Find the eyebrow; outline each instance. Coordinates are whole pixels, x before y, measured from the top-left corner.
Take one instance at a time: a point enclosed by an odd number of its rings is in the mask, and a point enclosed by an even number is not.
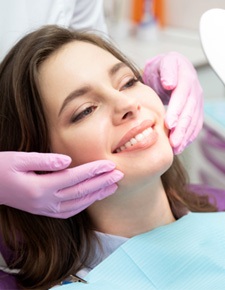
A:
[[[84,95],[88,93],[91,89],[92,88],[88,85],[87,85],[85,86],[84,86],[71,92],[65,99],[59,111],[58,116],[59,117],[62,112],[67,105],[76,98]],[[121,62],[119,62],[112,66],[112,69],[111,67],[108,73],[110,77],[113,77],[120,69],[124,67],[128,67],[125,63]]]
[[[76,98],[80,96],[84,95],[88,92],[90,91],[90,87],[89,86],[85,86],[83,87],[78,89],[71,92],[66,98],[63,102],[63,103],[58,114],[58,118],[62,112],[67,105]]]
[[[113,76],[122,68],[127,67],[127,66],[124,62],[120,62],[116,64],[109,70],[109,75],[112,77]]]

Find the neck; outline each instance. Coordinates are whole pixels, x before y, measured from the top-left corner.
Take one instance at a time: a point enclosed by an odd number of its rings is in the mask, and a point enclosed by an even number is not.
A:
[[[130,238],[131,237],[151,230],[155,228],[172,222],[175,220],[169,205],[167,197],[160,179],[160,181],[155,186],[145,187],[137,191],[122,192],[120,191],[109,197],[101,201],[96,202],[92,206],[88,208],[88,212],[94,224],[96,230],[105,233],[122,236]]]

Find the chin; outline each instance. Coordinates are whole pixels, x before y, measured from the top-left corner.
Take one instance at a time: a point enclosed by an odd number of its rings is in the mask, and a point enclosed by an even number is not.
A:
[[[138,161],[139,162],[130,160],[129,164],[125,163],[117,163],[117,168],[124,173],[124,177],[119,183],[119,185],[130,186],[140,186],[146,184],[146,185],[154,181],[156,182],[161,181],[161,176],[172,166],[174,156],[171,148],[169,148],[166,154],[156,154],[153,156],[147,156],[149,157]]]

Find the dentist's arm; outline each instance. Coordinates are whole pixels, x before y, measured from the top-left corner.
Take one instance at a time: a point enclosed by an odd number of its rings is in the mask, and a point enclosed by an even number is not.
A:
[[[97,200],[100,200],[114,193],[117,188],[117,183],[123,176],[122,172],[115,170],[115,165],[112,161],[103,160],[93,162],[73,168],[66,169],[72,161],[68,156],[56,154],[30,153],[18,152],[0,152],[0,204],[2,204],[35,214],[43,215],[58,218],[67,218],[80,212]],[[49,171],[52,173],[41,174],[37,174],[33,171]]]
[[[165,122],[167,127],[170,129],[170,141],[176,155],[177,154],[181,153],[184,149],[187,146],[196,138],[203,125],[203,94],[201,86],[199,82],[197,74],[193,66],[187,58],[176,52],[169,52],[171,53],[158,55],[154,58],[147,61],[144,70],[143,78],[144,82],[155,90],[161,98],[164,104],[168,104]]]

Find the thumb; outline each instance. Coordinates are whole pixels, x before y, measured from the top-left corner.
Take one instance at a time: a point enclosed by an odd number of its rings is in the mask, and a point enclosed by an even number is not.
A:
[[[62,170],[68,167],[71,162],[71,158],[69,156],[60,154],[46,153],[35,153],[17,152],[17,160],[15,163],[14,169],[18,171],[24,172],[33,171],[55,171]]]

